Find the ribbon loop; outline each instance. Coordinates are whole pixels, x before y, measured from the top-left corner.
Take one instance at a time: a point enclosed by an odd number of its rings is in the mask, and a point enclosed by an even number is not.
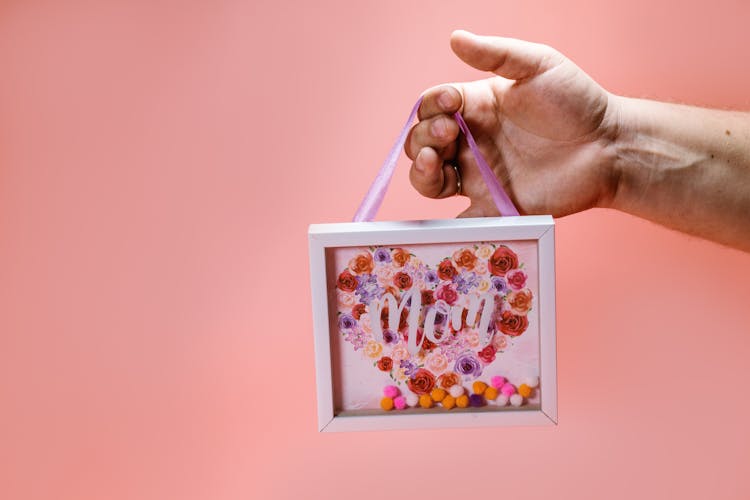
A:
[[[409,116],[396,141],[364,198],[353,219],[354,222],[367,221],[373,221],[381,205],[391,180],[401,151],[404,146],[410,125],[413,121],[424,97],[420,97],[413,107]],[[465,136],[470,149],[473,154],[483,179],[487,185],[494,202],[501,216],[517,216],[519,212],[482,155],[466,123],[460,113],[456,112],[454,117]]]

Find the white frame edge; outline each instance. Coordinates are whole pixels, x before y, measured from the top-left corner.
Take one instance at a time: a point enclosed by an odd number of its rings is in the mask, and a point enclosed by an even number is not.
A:
[[[396,429],[544,425],[557,425],[556,317],[555,299],[554,220],[550,215],[491,218],[458,219],[415,221],[313,224],[308,228],[309,244],[311,295],[312,300],[319,431],[391,430]],[[349,246],[428,244],[467,241],[510,241],[514,240],[534,240],[538,241],[540,346],[540,380],[543,387],[540,409],[507,409],[502,411],[420,414],[398,414],[339,416],[334,414],[330,331],[326,260],[326,249]],[[502,234],[498,236],[487,235],[493,229],[500,229]]]

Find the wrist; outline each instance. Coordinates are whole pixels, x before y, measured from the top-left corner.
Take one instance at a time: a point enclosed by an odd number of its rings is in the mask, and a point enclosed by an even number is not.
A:
[[[604,170],[602,191],[596,206],[598,208],[612,208],[622,210],[624,192],[623,186],[628,182],[625,178],[627,168],[623,153],[626,149],[625,144],[629,142],[632,135],[632,129],[629,118],[630,111],[627,107],[632,106],[628,98],[612,94],[608,94],[607,110],[601,126],[602,155]]]
[[[610,146],[611,150],[611,195],[609,208],[637,215],[643,215],[638,205],[643,202],[644,195],[654,183],[659,184],[665,172],[662,167],[664,162],[681,163],[683,151],[675,151],[670,142],[656,136],[658,125],[652,120],[647,101],[621,96],[611,95],[610,102],[613,109],[611,140]]]

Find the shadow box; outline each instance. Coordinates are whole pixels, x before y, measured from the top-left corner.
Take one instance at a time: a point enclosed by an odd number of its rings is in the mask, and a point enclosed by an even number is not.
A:
[[[316,368],[318,424],[319,431],[344,431],[524,425],[554,425],[557,420],[554,223],[551,216],[514,216],[506,217],[418,221],[314,224],[309,227],[309,242]]]

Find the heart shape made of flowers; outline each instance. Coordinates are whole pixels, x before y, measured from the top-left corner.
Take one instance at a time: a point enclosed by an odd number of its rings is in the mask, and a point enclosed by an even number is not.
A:
[[[481,242],[460,247],[433,267],[423,262],[406,247],[371,247],[355,255],[336,276],[337,310],[336,326],[343,339],[372,362],[373,366],[399,384],[405,383],[414,394],[427,394],[438,385],[445,387],[474,380],[509,347],[513,338],[521,336],[528,328],[534,297],[527,285],[527,275],[516,253],[506,244]],[[408,320],[411,302],[406,300],[400,315],[395,315],[397,326],[390,323],[386,297],[391,296],[400,304],[404,296],[419,292],[419,322],[410,328]],[[479,314],[467,314],[481,297],[492,297],[489,323],[485,331],[479,331]],[[430,308],[434,308],[434,334],[425,335],[424,321]],[[409,352],[409,336],[416,330],[416,352]],[[379,321],[380,328],[373,328],[373,320]],[[379,318],[370,317],[372,312],[379,312]]]

